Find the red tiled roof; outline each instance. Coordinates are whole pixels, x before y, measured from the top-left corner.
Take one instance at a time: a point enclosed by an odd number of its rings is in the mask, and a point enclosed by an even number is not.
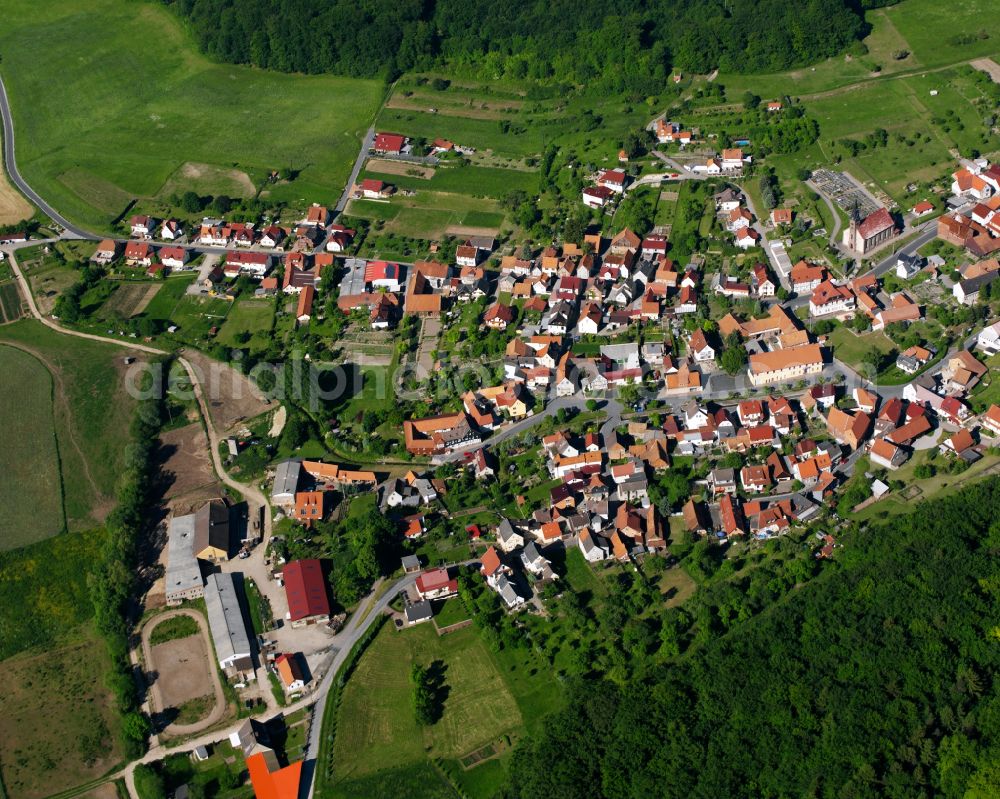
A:
[[[316,615],[329,615],[330,607],[320,561],[316,559],[306,559],[287,563],[283,570],[283,576],[290,620],[294,621]]]

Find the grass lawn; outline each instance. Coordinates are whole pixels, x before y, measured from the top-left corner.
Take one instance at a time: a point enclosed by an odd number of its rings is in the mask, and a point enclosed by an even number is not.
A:
[[[269,345],[274,312],[274,303],[266,299],[242,299],[235,303],[226,318],[216,337],[218,341],[228,346],[241,346],[238,337],[245,333],[250,335],[249,344],[251,350],[263,350]]]
[[[398,632],[386,625],[362,658],[344,691],[338,714],[337,734],[333,749],[335,777],[329,797],[394,796],[377,785],[403,784],[403,777],[413,777],[402,794],[413,799],[456,795],[430,766],[429,757],[452,761],[508,735],[515,735],[550,709],[560,696],[548,672],[533,665],[533,653],[506,650],[495,656],[488,651],[474,628],[466,628],[439,638],[430,624]],[[426,666],[441,661],[447,690],[442,719],[430,727],[420,727],[413,717],[409,671],[413,662]]]
[[[179,300],[184,296],[187,289],[196,277],[196,273],[182,273],[168,278],[163,285],[144,310],[144,315],[149,318],[159,320],[169,320]]]
[[[460,599],[454,597],[444,601],[442,605],[437,611],[435,618],[435,622],[440,629],[466,620],[470,617]]]
[[[26,348],[43,363],[54,378],[53,400],[54,404],[55,432],[64,481],[65,516],[70,530],[85,529],[102,520],[113,503],[113,496],[125,457],[124,446],[134,404],[124,387],[124,351],[117,347],[59,334],[32,320],[22,320],[0,328],[0,343],[8,342]]]
[[[28,0],[11,0],[5,6],[5,23],[0,34],[5,79],[18,132],[18,164],[26,179],[54,205],[74,219],[105,230],[133,198],[154,198],[182,186],[204,193],[230,192],[241,184],[252,190],[273,168],[290,167],[301,173],[285,190],[298,198],[332,203],[346,181],[362,135],[376,111],[382,89],[379,81],[272,73],[241,66],[214,64],[200,54],[182,24],[158,3],[122,3],[117,0],[57,0],[41,8]]]
[[[189,616],[184,615],[169,618],[156,624],[150,635],[150,647],[173,640],[184,638],[198,634],[200,630],[199,623]]]
[[[27,799],[42,799],[98,777],[113,768],[121,757],[113,699],[104,682],[111,665],[105,644],[77,626],[74,642],[41,653],[20,656],[0,661],[0,677],[5,688],[0,694],[0,772],[7,795]]]
[[[4,523],[0,537],[0,550],[13,549],[56,534],[65,528],[62,480],[54,424],[52,376],[42,363],[31,355],[8,346],[0,346],[0,370],[6,377],[6,390],[0,396],[0,424],[6,432],[6,445],[0,449],[0,469],[5,477],[0,483],[0,507],[4,508]]]
[[[872,332],[859,335],[841,324],[830,334],[829,339],[834,349],[834,356],[839,360],[856,369],[862,365],[865,354],[874,347],[884,354],[889,352],[896,346],[884,334]]]
[[[858,520],[869,520],[904,514],[914,510],[918,502],[953,494],[965,487],[971,482],[996,473],[1000,466],[1000,457],[987,455],[960,474],[952,475],[939,472],[932,477],[921,480],[913,479],[912,472],[915,465],[926,460],[926,455],[918,454],[900,469],[889,473],[891,478],[904,480],[906,487],[903,492],[895,492],[882,500],[871,505],[853,516]]]
[[[197,763],[188,753],[170,754],[158,767],[164,777],[167,795],[173,795],[177,788],[185,784],[197,786],[204,795],[220,799],[252,799],[254,794],[248,779],[245,784],[240,784],[246,773],[242,753],[232,747],[228,740],[224,740],[211,747],[211,756],[206,760]],[[238,786],[234,788],[222,788],[220,784],[225,780]]]

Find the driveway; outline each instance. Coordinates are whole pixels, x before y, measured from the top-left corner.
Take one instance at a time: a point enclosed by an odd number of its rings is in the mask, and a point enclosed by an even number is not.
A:
[[[202,265],[199,268],[197,279],[187,288],[186,293],[192,295],[200,295],[206,293],[206,289],[203,286],[209,275],[222,258],[220,254],[210,253],[205,255]]]

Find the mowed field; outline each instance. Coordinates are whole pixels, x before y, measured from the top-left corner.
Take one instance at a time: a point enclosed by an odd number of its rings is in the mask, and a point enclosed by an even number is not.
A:
[[[270,170],[287,167],[300,171],[298,179],[282,189],[312,200],[330,203],[341,191],[363,135],[380,101],[380,82],[331,77],[277,74],[236,66],[213,64],[200,55],[177,19],[159,4],[113,0],[57,0],[41,6],[28,0],[5,0],[0,39],[3,73],[15,119],[19,169],[32,186],[69,217],[100,229],[124,211],[129,200],[188,188],[207,193],[229,192],[259,184]]]
[[[522,714],[515,698],[475,629],[467,628],[440,638],[429,624],[399,632],[387,625],[361,660],[345,688],[338,715],[337,734],[333,752],[335,778],[330,797],[389,796],[393,785],[405,778],[407,786],[417,782],[407,796],[411,799],[456,795],[435,776],[426,758],[457,759],[522,728]],[[409,677],[412,663],[429,666],[438,660],[442,665],[447,692],[442,719],[431,727],[419,727],[414,718]]]
[[[806,110],[819,121],[821,133],[820,146],[825,157],[830,158],[833,142],[845,138],[859,139],[878,128],[886,129],[890,137],[888,147],[864,150],[857,157],[844,159],[839,167],[848,171],[864,182],[875,185],[901,202],[907,184],[933,179],[943,171],[944,165],[954,162],[954,151],[966,152],[974,148],[986,153],[995,148],[997,138],[987,138],[982,120],[992,106],[981,93],[972,77],[957,68],[860,85],[805,102]]]
[[[77,641],[39,654],[28,654],[0,661],[0,774],[6,794],[11,799],[41,799],[97,778],[115,766],[121,759],[113,700],[104,680],[111,667],[105,644],[81,628],[77,628]]]
[[[114,494],[121,468],[134,403],[125,388],[124,349],[59,334],[30,319],[0,327],[0,344],[12,344],[30,354],[51,376],[50,401],[47,425],[42,403],[25,403],[19,396],[4,414],[5,430],[19,423],[15,417],[28,418],[35,437],[53,436],[53,424],[60,460],[48,459],[51,469],[27,472],[14,485],[21,499],[3,503],[9,518],[19,508],[29,509],[17,517],[19,527],[7,526],[4,538],[22,544],[52,535],[62,530],[61,516],[60,501],[58,469],[62,465],[65,517],[69,530],[87,529],[100,522],[114,505]],[[32,373],[39,392],[45,376],[36,369]],[[23,498],[38,485],[31,498],[45,503],[34,507]],[[11,436],[6,448],[14,448],[20,436]]]
[[[0,372],[4,377],[4,391],[0,393],[0,426],[5,432],[5,445],[0,448],[0,472],[5,476],[0,482],[0,505],[4,510],[4,523],[0,528],[0,550],[13,549],[59,532],[64,528],[63,493],[56,438],[52,398],[53,388],[51,375],[44,365],[33,356],[13,347],[0,345]]]

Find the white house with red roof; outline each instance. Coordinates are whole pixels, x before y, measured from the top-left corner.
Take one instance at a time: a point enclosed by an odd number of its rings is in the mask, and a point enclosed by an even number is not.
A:
[[[124,253],[124,257],[127,264],[131,266],[140,266],[147,267],[151,265],[153,259],[154,251],[152,247],[146,242],[129,241],[126,245]]]
[[[383,199],[388,197],[394,192],[394,187],[380,180],[369,178],[362,180],[359,186],[359,191],[362,197],[368,199]]]
[[[846,286],[838,286],[828,279],[816,286],[811,295],[809,306],[810,317],[834,314],[853,313],[856,308],[856,297]]]
[[[345,252],[352,242],[355,235],[355,230],[344,227],[345,226],[335,224],[330,227],[325,246],[327,251],[337,253]]]
[[[618,170],[604,170],[598,177],[597,182],[598,186],[603,186],[618,194],[623,193],[628,181],[628,177],[625,172]]]
[[[372,152],[377,154],[392,155],[399,155],[406,152],[409,139],[402,135],[382,132],[384,133],[377,133],[372,146]]]
[[[610,199],[614,196],[615,192],[611,189],[605,186],[596,186],[594,187],[587,187],[583,189],[582,194],[583,203],[590,208],[601,208],[605,206]]]
[[[988,199],[993,193],[994,189],[982,175],[975,174],[965,167],[953,173],[953,182],[951,188],[953,194],[966,196],[978,200]]]
[[[458,579],[450,578],[447,568],[439,568],[423,572],[416,580],[415,587],[421,599],[440,599],[457,595],[458,591]]]
[[[143,238],[151,236],[156,226],[156,220],[147,215],[133,215],[129,221],[130,229],[132,237],[141,237]]]
[[[187,261],[188,252],[185,248],[173,246],[162,247],[158,254],[161,263],[166,267],[172,270],[176,270],[183,269]]]
[[[749,249],[758,246],[760,239],[760,234],[752,228],[742,228],[737,231],[735,238],[735,244],[742,249]]]
[[[364,283],[375,289],[383,289],[395,293],[401,291],[401,284],[400,280],[401,272],[399,264],[383,261],[369,261],[365,266]]]

